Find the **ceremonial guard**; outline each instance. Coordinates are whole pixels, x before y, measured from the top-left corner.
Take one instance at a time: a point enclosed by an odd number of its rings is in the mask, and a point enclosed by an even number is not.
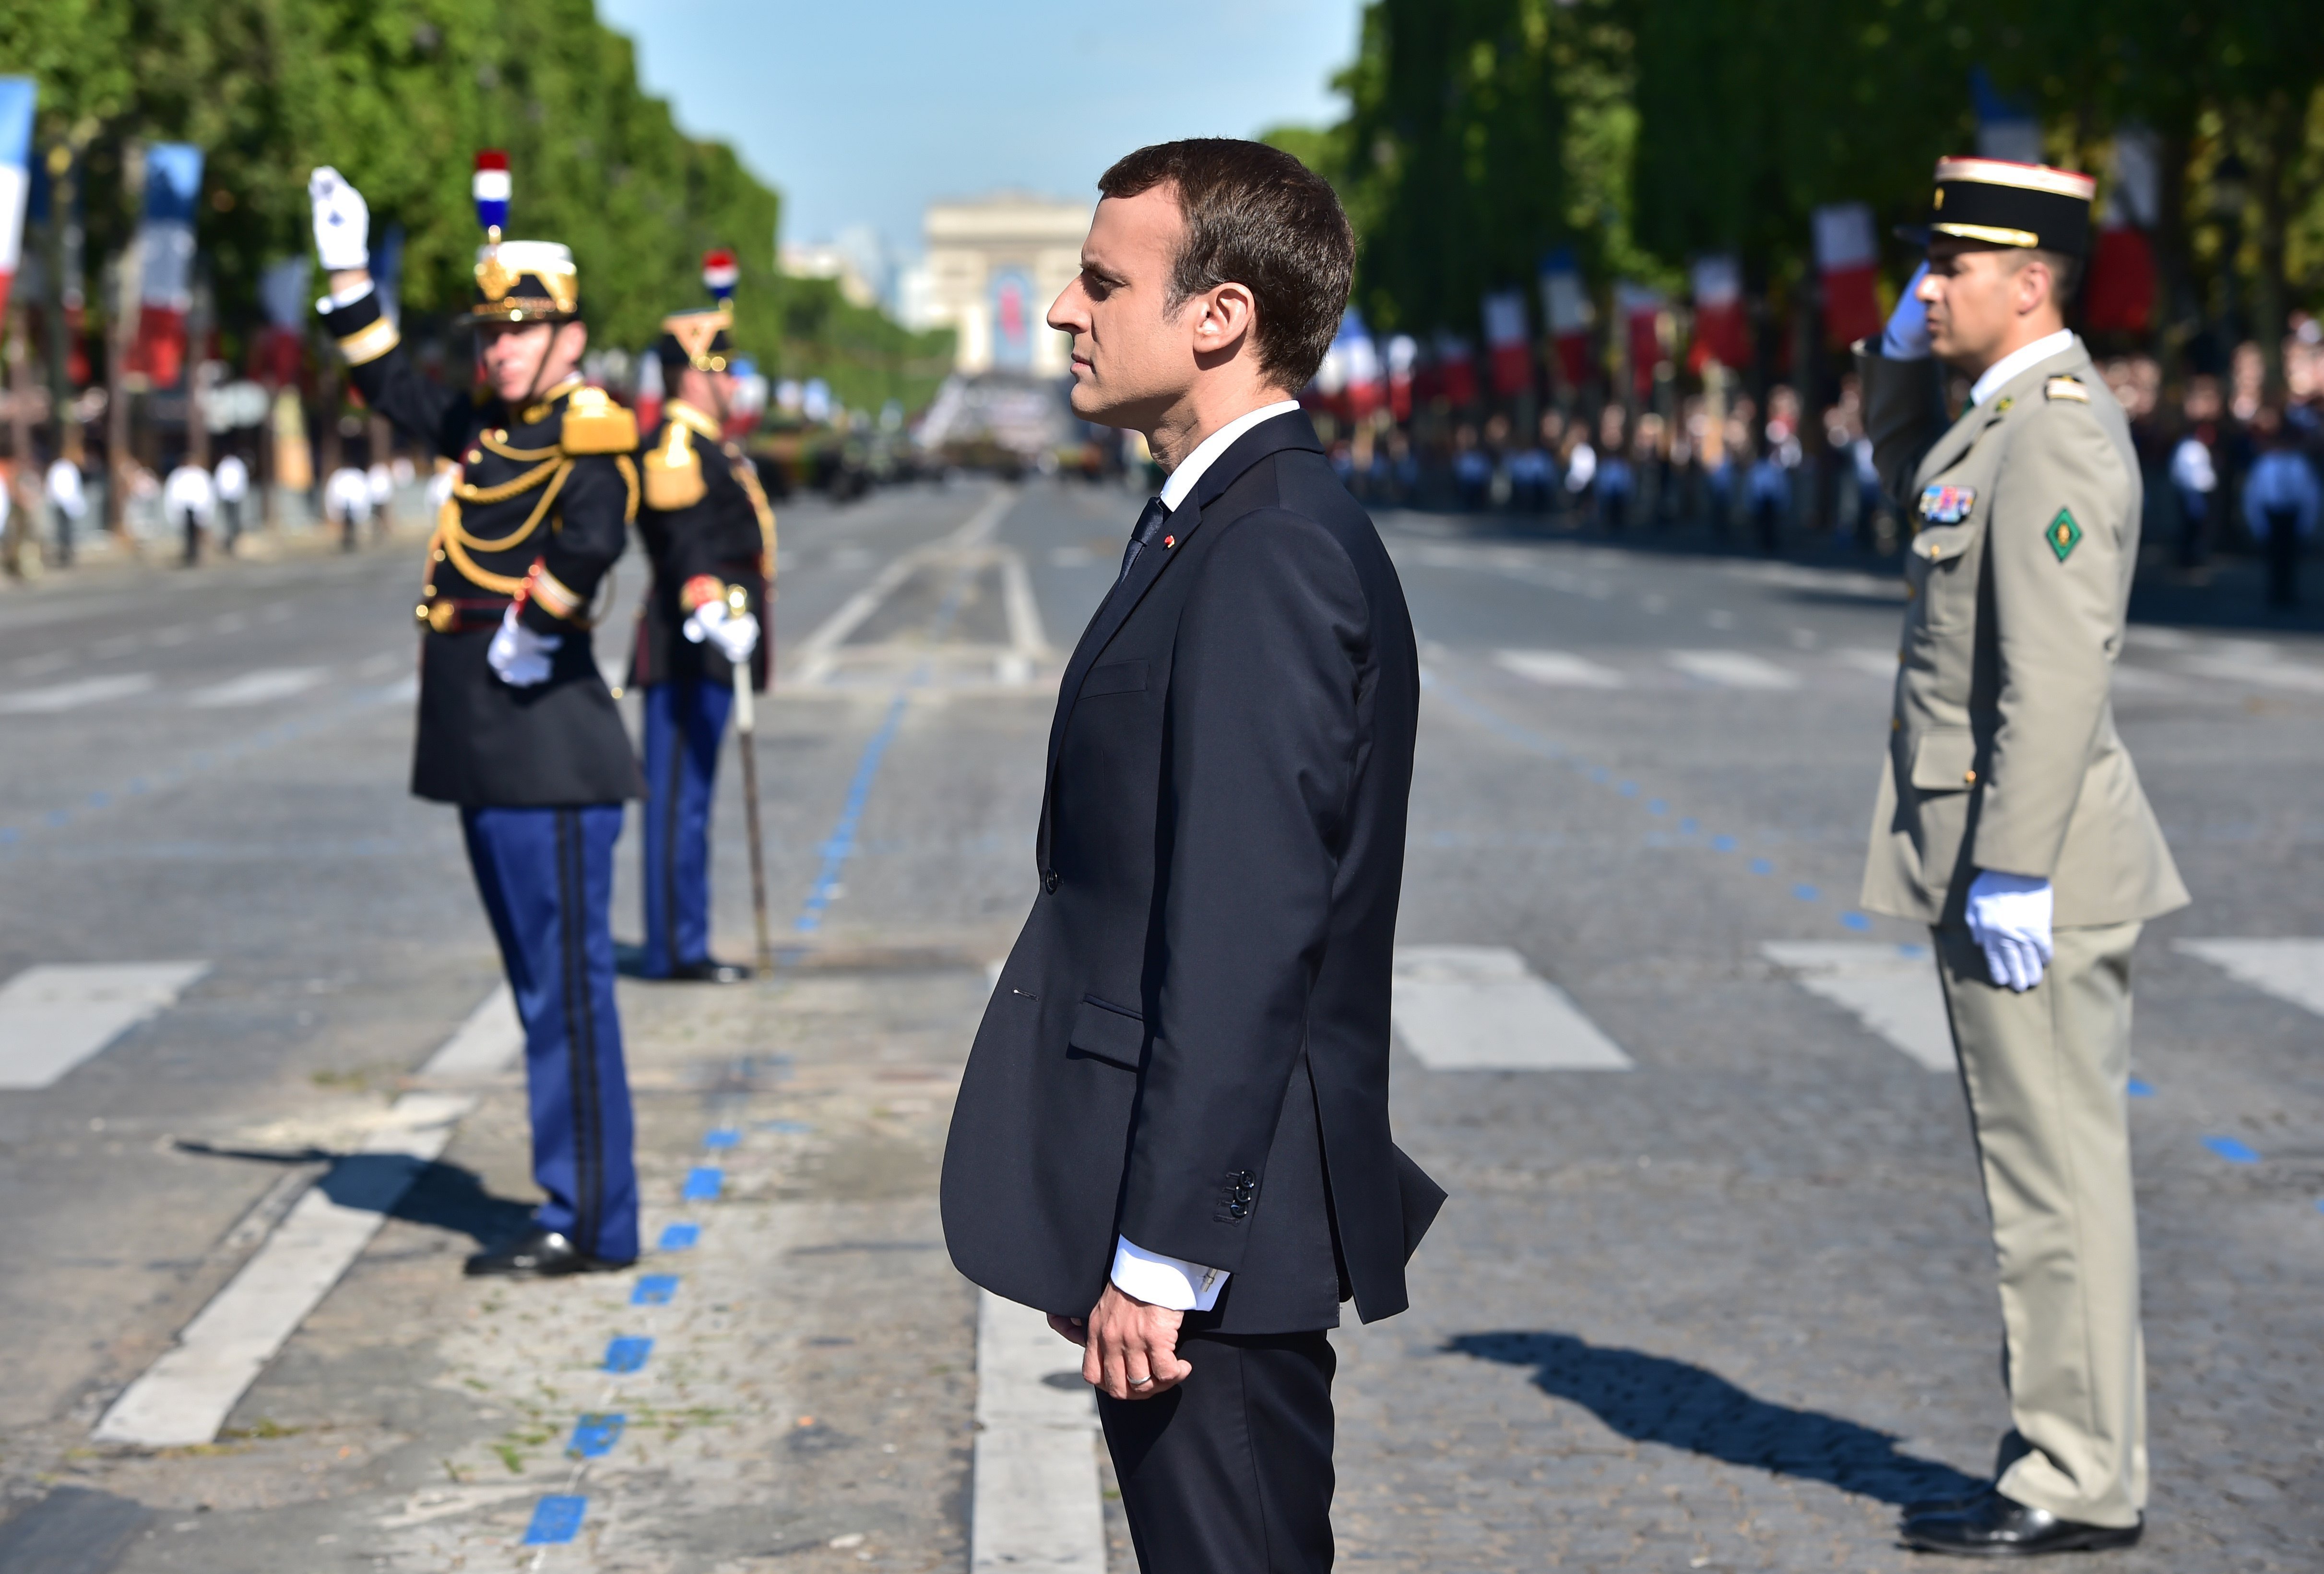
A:
[[[309,182],[318,245],[333,292],[320,306],[366,403],[458,467],[430,542],[420,602],[420,681],[413,792],[459,807],[467,851],[525,1031],[535,1180],[548,1198],[518,1241],[469,1259],[470,1273],[549,1275],[622,1267],[639,1254],[632,1123],[616,1005],[609,907],[623,803],[642,787],[625,729],[591,650],[592,597],[623,548],[639,495],[634,419],[577,374],[586,342],[576,269],[566,246],[501,238],[510,190],[505,157],[479,154],[475,195],[487,237],[475,269],[475,393],[440,386],[421,377],[381,307],[367,271],[367,210],[361,196],[331,168],[316,170]]]
[[[1978,1152],[1998,1261],[2011,1419],[1991,1483],[1965,1499],[1907,1509],[1904,1537],[1925,1551],[1989,1558],[2129,1546],[2139,1539],[2148,1487],[2138,1264],[2127,1121],[2132,953],[2144,921],[2189,900],[2112,716],[2108,693],[2138,548],[2142,485],[2126,417],[2061,315],[2087,254],[2091,180],[2048,167],[1960,157],[1938,163],[1926,259],[1877,347],[1858,347],[1867,426],[1884,482],[1914,514],[1906,624],[1862,900],[1867,908],[1930,924]],[[1944,366],[1974,379],[1966,410],[1947,420]]]
[[[732,253],[716,250],[705,258],[705,280],[717,305],[680,311],[665,319],[656,349],[669,392],[662,423],[641,454],[643,504],[638,525],[654,577],[639,611],[628,683],[642,694],[647,784],[643,845],[644,977],[724,984],[749,977],[752,969],[709,955],[708,834],[718,757],[739,680],[763,692],[770,664],[761,634],[777,554],[775,520],[750,459],[724,434],[736,380],[731,370],[731,296],[737,271]]]

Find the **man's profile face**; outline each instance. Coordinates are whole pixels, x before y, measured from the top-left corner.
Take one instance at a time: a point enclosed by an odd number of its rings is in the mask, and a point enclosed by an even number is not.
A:
[[[576,366],[586,345],[586,328],[578,323],[483,323],[476,326],[476,355],[484,379],[500,399],[513,404],[558,383]]]
[[[1082,419],[1111,426],[1144,430],[1192,383],[1198,367],[1182,311],[1166,311],[1174,260],[1183,239],[1185,225],[1173,188],[1165,184],[1130,198],[1104,198],[1099,204],[1081,254],[1082,270],[1054,302],[1047,317],[1048,327],[1072,335],[1072,407]]]
[[[1932,240],[1927,257],[1928,269],[1916,292],[1926,306],[1931,348],[1937,356],[1965,370],[1980,370],[2000,357],[2003,347],[2020,316],[2033,304],[2036,289],[2045,295],[2048,288],[2046,269],[2036,275],[2023,254],[2009,248],[1987,246],[1941,236]]]

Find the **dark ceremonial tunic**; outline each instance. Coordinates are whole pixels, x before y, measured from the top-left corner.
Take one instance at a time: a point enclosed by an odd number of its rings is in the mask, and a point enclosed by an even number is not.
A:
[[[652,568],[652,582],[639,609],[627,683],[634,689],[677,680],[707,679],[725,686],[733,681],[731,665],[712,642],[690,642],[682,628],[692,609],[680,599],[686,587],[702,576],[744,588],[747,608],[761,623],[761,636],[751,658],[754,690],[768,688],[772,640],[766,606],[776,554],[775,519],[752,464],[737,445],[723,440],[715,422],[688,405],[673,400],[666,419],[641,451],[644,496],[637,519],[638,532]]]
[[[424,629],[412,792],[421,798],[468,806],[553,806],[613,802],[642,795],[639,769],[619,712],[595,663],[584,610],[563,619],[534,596],[521,616],[530,628],[563,636],[545,683],[519,689],[503,682],[487,666],[486,652],[493,633],[535,561],[586,610],[623,549],[639,495],[630,415],[575,378],[522,408],[427,382],[400,345],[349,368],[368,405],[462,468],[430,542],[427,585],[420,609]],[[326,329],[343,342],[378,321],[377,292],[325,316]]]

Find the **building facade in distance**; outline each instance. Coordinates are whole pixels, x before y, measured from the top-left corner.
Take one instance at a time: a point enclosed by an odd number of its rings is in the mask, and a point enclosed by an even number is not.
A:
[[[1022,191],[1006,190],[959,201],[933,204],[925,212],[926,274],[908,282],[914,327],[949,326],[955,330],[955,371],[967,376],[997,372],[1044,378],[1065,375],[1069,366],[1069,340],[1043,323],[1049,304],[1078,271],[1079,250],[1090,220],[1091,204],[1061,201]]]

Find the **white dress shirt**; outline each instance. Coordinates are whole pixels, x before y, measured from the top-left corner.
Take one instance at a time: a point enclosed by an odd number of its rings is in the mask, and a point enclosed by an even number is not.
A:
[[[1139,1301],[1175,1310],[1210,1311],[1230,1276],[1225,1271],[1144,1250],[1120,1236],[1110,1275],[1114,1286]],[[1168,476],[1158,496],[1165,506],[1175,514],[1213,463],[1250,428],[1301,408],[1296,400],[1285,399],[1251,410],[1207,436]]]
[[[2031,366],[2071,348],[2077,340],[2070,329],[2061,329],[2010,353],[1987,369],[1972,384],[1969,395],[1971,405],[1980,405],[1997,390]]]

